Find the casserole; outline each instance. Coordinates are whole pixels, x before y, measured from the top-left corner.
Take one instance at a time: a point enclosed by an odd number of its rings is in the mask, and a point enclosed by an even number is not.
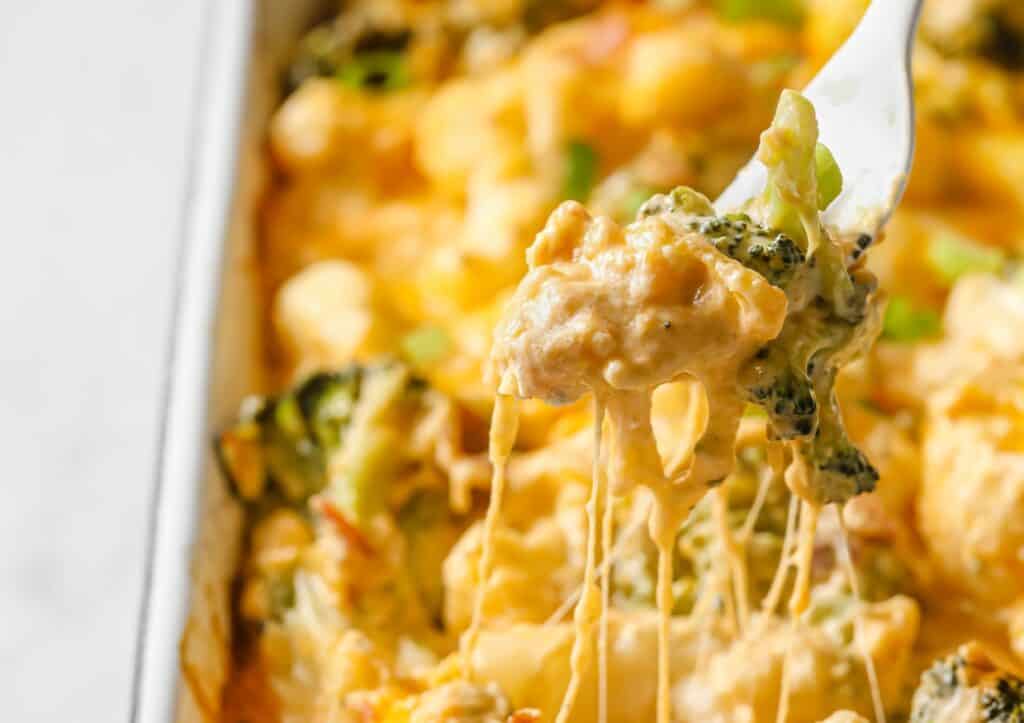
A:
[[[570,467],[584,457],[564,447],[547,456],[555,467],[542,474],[509,473],[520,486],[513,496],[520,502],[555,500],[509,516],[513,553],[497,574],[484,563],[490,532],[478,543],[471,528],[480,522],[485,487],[500,500],[497,478],[488,488],[481,445],[491,404],[480,366],[490,341],[493,323],[477,315],[465,327],[453,309],[473,312],[489,281],[500,287],[514,280],[527,236],[531,237],[543,219],[520,217],[525,195],[540,207],[559,198],[586,199],[596,206],[615,200],[615,209],[597,213],[643,218],[661,215],[708,237],[684,242],[686,249],[707,243],[755,273],[750,282],[763,285],[762,277],[786,285],[786,273],[805,262],[812,243],[786,225],[784,215],[769,225],[782,235],[766,234],[764,225],[729,241],[721,231],[747,232],[751,217],[711,218],[707,198],[681,187],[627,214],[636,196],[653,193],[652,187],[620,188],[592,187],[602,172],[600,158],[615,159],[630,151],[608,127],[629,130],[674,123],[685,132],[706,122],[715,130],[717,115],[693,116],[690,104],[675,107],[680,68],[688,70],[684,80],[696,82],[715,78],[715,56],[686,57],[687,63],[659,62],[666,47],[676,50],[701,44],[685,31],[719,26],[699,10],[673,30],[663,30],[656,21],[673,17],[614,10],[553,29],[529,44],[521,63],[478,68],[475,51],[464,58],[472,78],[454,78],[432,98],[424,98],[431,78],[447,79],[443,55],[430,54],[436,30],[428,15],[413,29],[382,22],[361,36],[357,13],[340,16],[336,27],[313,27],[301,43],[299,87],[284,102],[266,134],[278,174],[263,209],[266,234],[261,234],[263,275],[284,283],[273,298],[256,293],[250,224],[266,173],[259,161],[266,99],[273,99],[273,71],[279,64],[274,38],[289,38],[288,22],[259,7],[246,26],[242,15],[222,21],[245,32],[234,53],[225,51],[228,85],[238,93],[216,91],[218,72],[210,74],[215,89],[204,96],[204,104],[225,129],[237,128],[238,145],[228,139],[231,133],[212,132],[213,196],[226,204],[205,216],[199,212],[187,259],[179,347],[164,471],[164,498],[156,547],[157,586],[152,589],[149,620],[171,620],[174,633],[183,633],[179,656],[184,690],[176,711],[186,719],[209,719],[218,707],[218,692],[225,678],[229,637],[243,642],[231,651],[236,664],[222,704],[241,721],[264,720],[264,716],[246,704],[243,716],[232,702],[261,700],[248,683],[257,676],[257,690],[272,692],[286,721],[327,720],[434,721],[439,711],[485,712],[487,720],[504,721],[509,709],[513,720],[548,720],[559,707],[561,672],[543,675],[543,686],[522,681],[536,667],[552,662],[568,669],[569,649],[586,636],[557,621],[573,591],[565,586],[577,579],[579,531],[596,529],[592,520],[582,524],[579,470]],[[714,668],[723,673],[707,680],[708,666],[694,664],[679,690],[691,720],[702,720],[702,685],[722,685],[713,707],[728,712],[748,705],[737,669],[758,670],[757,690],[767,691],[767,702],[758,703],[758,719],[767,719],[777,681],[784,679],[793,637],[783,629],[766,644],[758,637],[770,627],[743,638],[741,622],[750,618],[741,594],[749,585],[737,581],[735,595],[729,592],[729,578],[745,580],[744,571],[713,571],[698,559],[703,545],[694,544],[693,577],[683,570],[682,581],[695,587],[680,589],[681,612],[694,611],[702,596],[706,601],[735,599],[736,616],[722,603],[723,643]],[[879,441],[907,434],[900,412],[917,404],[868,383],[881,363],[878,380],[884,384],[900,378],[914,358],[892,344],[934,340],[941,330],[935,310],[916,311],[903,300],[904,317],[886,315],[887,357],[883,354],[848,380],[851,402],[845,408],[859,424],[861,439]],[[852,671],[841,691],[816,675],[797,680],[813,695],[793,695],[811,706],[789,712],[796,721],[819,721],[839,707],[867,711],[862,686],[873,682],[869,664],[876,656],[868,650],[862,670],[849,626],[860,604],[833,567],[821,582],[837,581],[842,604],[828,606],[822,625],[804,630],[816,642],[811,658],[830,669]],[[877,605],[896,644],[878,659],[900,669],[876,676],[894,689],[873,694],[876,709],[900,696],[902,706],[911,703],[900,691],[908,658],[919,627],[919,605],[901,592],[927,580],[929,571],[897,570],[893,576],[883,563],[873,566],[870,605]],[[774,414],[771,424],[776,432],[781,420],[797,436],[812,434],[815,426],[800,424],[815,410],[814,397],[801,392],[804,375],[828,373],[829,365],[804,359],[788,366],[757,352],[773,382],[748,387],[758,401],[778,400],[750,417],[748,426],[766,434],[764,415]],[[943,283],[980,268],[999,271],[1007,255],[938,233],[924,234],[932,280]],[[929,447],[928,500],[938,505],[927,521],[941,527],[950,525],[943,457],[949,435],[964,434],[962,450],[969,452],[969,426],[948,417],[946,408],[929,409],[928,429],[941,433]],[[635,558],[640,565],[614,564],[622,618],[631,624],[649,620],[652,552],[641,539]],[[568,408],[552,413],[533,407],[522,416],[555,414],[568,423],[554,426],[549,415],[538,421],[516,452],[525,455],[577,437],[588,416]],[[726,515],[729,494],[754,500],[753,468],[759,468],[761,438],[751,437],[751,467],[732,477],[713,513],[718,522],[712,533],[726,550],[733,525]],[[246,501],[248,545],[244,563],[238,559],[239,511],[211,471],[202,446],[217,432],[222,464],[237,496]],[[830,450],[841,447],[829,441],[821,455],[811,460],[818,470],[857,478],[856,491],[869,489],[879,473],[849,452],[834,466]],[[773,520],[765,519],[767,537],[779,542],[778,554],[753,566],[756,570],[788,569],[790,522],[781,525],[786,497],[769,503]],[[524,545],[515,526],[549,533],[552,548],[569,552],[554,556],[556,576],[535,565],[547,556],[517,553]],[[739,87],[765,91],[764,108],[786,77],[771,73],[766,81],[744,57],[733,58]],[[651,695],[640,704],[640,686],[620,677],[612,687],[634,691],[628,709],[611,710],[612,721],[650,720]],[[249,364],[262,345],[253,309],[270,309],[270,371],[266,380]],[[547,237],[565,240],[589,224],[585,209],[567,202]],[[801,133],[809,142],[801,146],[802,167],[820,190],[830,175],[827,151],[820,170],[812,135]],[[854,531],[881,546],[880,554],[897,543],[872,516],[872,508],[864,508]],[[658,319],[644,310],[624,317],[641,319],[653,342],[686,327],[681,317]],[[810,571],[817,513],[800,514],[802,549],[800,569]],[[709,166],[700,143],[688,150],[671,147],[661,156],[694,158],[693,169],[675,169],[680,176],[698,175]],[[858,260],[872,238],[848,238],[828,258]],[[559,644],[538,656],[524,629],[546,636],[554,629],[560,632]],[[938,550],[935,561],[956,572],[960,559],[937,548],[946,540],[959,539],[941,532],[928,540]],[[888,469],[898,486],[887,485],[886,491],[900,492],[898,482],[914,484],[913,444],[908,441],[910,469]],[[490,614],[480,602],[492,583],[526,583],[499,589],[500,605]],[[654,660],[650,636],[645,643],[629,629],[633,659]],[[679,289],[687,305],[701,295],[688,293],[691,283],[641,283],[636,287]],[[271,395],[242,404],[236,422],[224,413],[251,390],[269,391]],[[702,536],[713,511],[706,508],[682,534]],[[206,199],[205,145],[200,144],[197,199]],[[579,393],[559,384],[540,396],[562,403]],[[374,0],[353,0],[346,8],[363,7],[371,21],[382,4]],[[911,513],[906,497],[895,496],[892,513],[898,522]],[[604,288],[596,285],[585,301],[564,306],[588,310],[611,306],[589,302]],[[735,657],[747,658],[747,648],[766,652],[759,664],[737,666]],[[562,113],[580,98],[595,101],[591,112]],[[186,540],[196,541],[196,564],[188,578]],[[647,682],[656,677],[649,667],[630,664],[628,670]],[[644,497],[628,495],[619,522],[628,522],[631,504],[643,504]],[[655,187],[694,182],[698,187],[714,188],[706,179],[659,181]],[[962,342],[955,313],[950,316],[950,347]],[[184,597],[187,579],[194,592],[186,610],[167,603]],[[247,655],[246,635],[228,634],[245,630],[259,644],[258,655]],[[987,279],[999,294],[1014,296],[1005,279]],[[196,469],[204,473],[205,487],[181,497],[193,484]],[[866,318],[849,297],[846,322]],[[447,209],[456,226],[434,223],[436,211]],[[762,480],[766,491],[779,479],[782,467],[771,463],[774,473]],[[150,689],[171,690],[175,677],[169,672]],[[510,446],[512,437],[490,428],[498,448]],[[427,532],[435,544],[441,556],[422,554]],[[219,193],[237,176],[242,185],[235,196]],[[586,88],[602,81],[611,91],[591,97]],[[894,457],[884,449],[872,449],[872,456],[889,465]],[[827,192],[804,204],[823,209],[829,202]],[[602,720],[600,693],[595,716],[582,707],[583,720]],[[238,593],[235,617],[228,616],[229,590]],[[473,682],[479,670],[482,680],[497,682],[496,693]],[[958,160],[972,168],[976,149],[968,148]],[[374,288],[385,289],[388,300],[376,308]],[[454,648],[459,632],[466,631],[466,653]],[[874,287],[870,277],[858,274],[858,290]],[[820,495],[824,501],[844,498],[841,488]],[[461,0],[438,0],[434,7],[462,7]],[[668,559],[671,545],[659,542],[658,559]],[[779,263],[753,269],[766,253]],[[374,362],[382,351],[398,356],[398,361]],[[659,715],[667,707],[659,673]],[[992,554],[978,546],[978,552],[1003,563],[1001,548]],[[729,103],[733,97],[721,89],[711,100]],[[774,35],[784,49],[793,39],[781,31]],[[423,378],[406,377],[406,363],[424,374]],[[212,334],[212,343],[192,343],[197,334]],[[362,183],[385,192],[378,196],[363,193]],[[970,484],[989,486],[986,475],[976,475]],[[798,369],[796,383],[777,371]],[[592,554],[581,576],[595,574]],[[723,27],[721,38],[725,47],[733,30]],[[407,7],[421,9],[430,3],[409,0]],[[754,133],[768,124],[766,119],[745,130]],[[588,335],[597,328],[589,322],[578,325]],[[410,183],[410,188],[388,185],[397,178]],[[755,55],[754,59],[776,62],[786,58]],[[481,642],[490,644],[475,648],[476,630],[482,629]],[[221,233],[228,238],[227,254],[221,254]],[[695,410],[700,407],[680,398],[679,406]],[[797,480],[796,495],[812,491]],[[969,571],[985,589],[991,581]],[[659,654],[667,639],[659,625]],[[182,509],[196,511],[196,515],[174,518]],[[609,220],[608,246],[617,238]],[[261,711],[276,720],[275,705]],[[530,254],[526,258],[545,263],[543,254]],[[378,635],[384,642],[376,649],[370,635]],[[453,339],[459,354],[444,351]],[[687,540],[682,539],[679,550],[689,556]],[[631,343],[627,351],[643,350],[646,345]],[[670,228],[655,218],[653,230]],[[771,246],[752,242],[772,236]],[[670,589],[662,580],[660,561],[658,588]],[[249,50],[260,62],[245,63]],[[460,661],[469,661],[471,669],[459,671]],[[526,344],[526,351],[543,348],[543,344]],[[917,551],[908,547],[907,558],[916,560]],[[966,283],[956,288],[985,292]],[[647,470],[659,466],[652,453]],[[496,250],[486,241],[506,241]],[[507,448],[493,459],[505,459],[511,450]],[[720,720],[743,719],[726,712]],[[511,201],[495,208],[488,200]],[[829,278],[847,279],[844,269]],[[737,357],[748,358],[752,350],[740,350]],[[167,698],[161,706],[169,712],[173,703]],[[554,70],[567,69],[569,82]],[[548,589],[540,589],[543,580],[554,580]],[[446,504],[431,508],[428,503],[439,499]],[[421,254],[436,242],[435,254]],[[420,204],[423,190],[432,203]],[[605,181],[624,180],[613,172]],[[959,670],[958,657],[946,664]],[[687,670],[687,660],[671,669]],[[476,622],[489,618],[486,631]],[[211,57],[222,57],[214,43]],[[580,617],[591,628],[592,615]],[[555,365],[530,363],[541,370]],[[394,673],[389,666],[394,643]],[[223,273],[216,262],[225,255]],[[973,525],[973,512],[968,511],[966,522]],[[625,539],[631,528],[620,524]],[[532,139],[538,147],[520,147]],[[492,154],[496,165],[482,162]],[[526,125],[538,135],[521,132]],[[455,26],[457,39],[465,26]],[[212,37],[221,37],[215,23]],[[684,628],[683,639],[695,630]],[[630,659],[620,654],[613,661]]]

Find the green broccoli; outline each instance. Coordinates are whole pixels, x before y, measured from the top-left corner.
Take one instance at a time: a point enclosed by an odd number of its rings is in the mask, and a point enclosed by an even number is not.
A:
[[[389,363],[371,367],[353,365],[339,371],[317,373],[277,397],[252,397],[243,403],[238,421],[219,435],[215,445],[221,468],[240,499],[258,505],[272,497],[296,506],[313,495],[327,489],[338,505],[358,523],[380,508],[394,455],[395,429],[383,417],[402,416],[406,404],[418,404],[425,385],[400,364]]]
[[[763,408],[771,423],[772,432],[776,438],[786,440],[809,436],[816,428],[818,407],[811,382],[801,368],[795,368],[790,362],[784,346],[780,344],[770,344],[759,351],[747,366],[744,373],[744,388],[749,402]]]
[[[749,215],[742,213],[717,216],[708,198],[693,189],[680,187],[667,194],[654,196],[639,209],[639,217],[644,218],[655,214],[672,213],[687,216],[686,229],[701,234],[721,252],[759,273],[776,286],[785,287],[806,261],[803,249],[790,237],[755,223]]]
[[[877,280],[859,265],[864,251],[871,245],[871,235],[862,234],[845,246],[830,237],[820,221],[819,211],[833,201],[842,189],[842,177],[831,153],[817,141],[817,122],[812,104],[794,91],[783,91],[772,126],[763,133],[757,156],[767,167],[767,182],[763,193],[750,201],[742,212],[719,215],[707,197],[688,187],[650,198],[638,211],[639,220],[658,214],[679,231],[699,234],[719,251],[746,266],[785,292],[790,306],[781,334],[755,354],[741,371],[740,385],[747,401],[764,409],[774,439],[797,440],[799,449],[812,468],[811,489],[818,503],[841,502],[874,488],[879,474],[846,435],[834,390],[836,373],[845,363],[869,347],[881,330],[882,320],[875,294]]]
[[[940,723],[958,721],[982,721],[990,723],[1024,723],[1024,681],[998,667],[976,644],[963,646],[956,654],[937,662],[922,674],[920,683],[913,696],[910,723]]]
[[[406,52],[413,38],[411,31],[404,29],[367,31],[357,35],[335,22],[328,21],[313,28],[301,39],[285,75],[286,90],[293,91],[307,79],[313,77],[337,78],[346,85],[372,91],[386,91],[401,88],[410,82]]]

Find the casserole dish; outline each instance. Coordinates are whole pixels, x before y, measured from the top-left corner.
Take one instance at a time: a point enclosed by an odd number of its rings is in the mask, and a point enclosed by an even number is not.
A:
[[[242,517],[217,470],[210,441],[212,432],[232,417],[243,395],[261,389],[258,287],[253,273],[254,214],[266,173],[262,144],[267,118],[279,99],[278,61],[316,17],[321,3],[309,0],[281,3],[246,0],[227,0],[206,6],[180,233],[181,244],[162,426],[136,655],[131,720],[141,723],[209,721],[212,701],[216,701],[230,665],[230,583],[236,568]]]
[[[781,27],[733,26],[715,18],[712,0],[674,11],[617,2],[581,18],[526,17],[507,28],[457,14],[492,0],[402,0],[398,22],[380,0],[350,0],[338,18],[315,24],[317,7],[233,6],[212,11],[201,101],[179,320],[136,720],[253,720],[546,723],[570,710],[574,721],[670,720],[726,720],[865,721],[848,714],[926,706],[908,689],[926,665],[965,640],[930,640],[932,629],[951,627],[920,602],[951,598],[933,579],[931,564],[1007,601],[1016,529],[989,492],[1003,464],[974,464],[974,421],[952,418],[963,406],[935,406],[917,360],[947,362],[973,345],[979,296],[990,306],[985,369],[1002,359],[1001,319],[1016,317],[1015,259],[939,225],[935,203],[967,195],[956,188],[925,188],[892,223],[893,240],[878,250],[869,236],[836,237],[789,221],[818,214],[841,189],[841,168],[814,141],[813,109],[784,87],[805,81],[815,61],[784,54],[818,36]],[[535,362],[523,355],[592,337],[597,356],[572,352],[567,359],[676,358],[675,334],[704,350],[693,357],[728,373],[713,387],[749,400],[713,417],[748,427],[740,456],[724,446],[701,462],[708,480],[726,480],[685,526],[678,517],[660,526],[681,537],[642,535],[648,497],[601,483],[598,460],[604,407],[566,404],[595,373],[559,363],[562,346]],[[794,137],[796,175],[808,181],[796,215],[718,217],[699,189],[720,188],[766,126],[769,140]],[[500,332],[501,298],[524,272],[523,260],[587,280],[587,269],[554,268],[572,257],[608,265],[610,280],[639,291],[635,312],[615,310],[631,293],[608,293],[604,283],[557,290],[549,306],[588,314],[565,335],[538,331],[536,344]],[[777,300],[793,282],[819,291],[797,292],[814,338],[793,348],[839,351],[882,330],[884,341],[844,382],[844,412],[862,456],[832,408],[831,431],[817,436],[818,400],[831,399],[835,368],[824,356],[807,359],[765,346],[794,315]],[[650,231],[663,258],[689,259],[694,249],[742,275],[762,324],[735,324],[729,308],[688,332],[689,306],[706,310],[725,276],[696,266],[615,262],[631,228]],[[679,464],[695,459],[701,403],[692,386],[674,386],[663,410],[637,403],[646,443],[617,442],[612,449],[644,449],[647,461],[621,479],[664,477],[653,421],[669,422]],[[956,144],[954,158],[930,160],[948,176],[1014,144],[968,134],[933,107],[931,147]],[[558,408],[495,398],[483,370],[501,358],[524,369],[557,370],[545,385],[510,393],[561,402]],[[835,518],[821,527],[833,563],[814,571],[818,507],[870,489],[883,474],[885,495],[851,501],[853,546]],[[996,401],[1015,390],[996,379],[990,397],[969,400],[988,430],[1017,429]],[[977,66],[1006,93],[963,100],[1003,120],[1017,79],[987,65]],[[597,574],[596,508],[601,502],[605,616],[573,588]],[[890,645],[858,650],[856,628],[862,604],[879,619]],[[975,548],[992,574],[947,547],[980,528],[1002,542]],[[595,625],[605,628],[606,666],[573,666]],[[292,89],[267,123],[283,54],[306,26],[287,70]],[[653,378],[613,375],[628,393],[696,373],[684,368]],[[894,299],[884,316],[863,256],[867,247]],[[931,69],[938,87],[971,60],[941,55]],[[502,462],[510,456],[521,411],[522,440],[508,469],[508,506],[501,510]],[[783,454],[768,432],[825,440]],[[581,198],[605,219],[588,258],[580,244],[593,218]],[[983,505],[975,508],[947,504],[965,478]],[[796,669],[842,671],[836,675],[788,676],[793,649],[811,656]],[[805,626],[791,623],[814,592],[823,606]],[[928,560],[911,535],[917,511],[928,526]],[[797,569],[788,613],[776,610],[792,569]],[[680,276],[621,281],[645,267]],[[215,434],[223,476],[214,474],[207,450]],[[971,476],[949,463],[949,449],[971,464]],[[862,570],[839,569],[851,545]],[[940,661],[940,670],[960,670],[960,653]],[[921,381],[920,395],[908,398],[907,378]],[[767,115],[780,92],[778,127]],[[937,312],[949,292],[946,331]],[[925,699],[945,695],[922,681]],[[1016,696],[1017,679],[998,678]]]

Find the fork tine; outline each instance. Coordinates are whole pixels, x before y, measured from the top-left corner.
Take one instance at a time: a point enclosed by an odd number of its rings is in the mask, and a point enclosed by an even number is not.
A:
[[[851,36],[802,92],[814,105],[818,117],[821,142],[830,148],[844,176],[844,191],[825,212],[824,220],[842,231],[875,234],[887,220],[902,195],[913,156],[914,136],[914,111],[910,72],[910,55],[922,0],[874,0]],[[760,191],[765,181],[765,169],[757,160],[751,160],[715,203],[719,211],[733,210]]]

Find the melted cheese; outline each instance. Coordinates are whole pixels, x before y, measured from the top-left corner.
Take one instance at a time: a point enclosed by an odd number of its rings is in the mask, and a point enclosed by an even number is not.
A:
[[[868,650],[862,623],[862,615],[863,601],[860,590],[858,575],[853,562],[849,547],[847,532],[840,507],[837,515],[839,530],[839,535],[837,544],[839,548],[839,557],[857,606],[857,613],[854,618],[855,637],[863,659],[868,680],[876,723],[885,723],[886,719],[883,701],[877,673],[872,656]]]
[[[792,447],[793,455],[785,475],[786,484],[791,489],[793,501],[800,501],[799,530],[793,562],[796,570],[794,586],[788,605],[790,616],[790,638],[787,644],[782,671],[782,684],[776,722],[785,723],[788,717],[790,677],[796,628],[799,617],[806,611],[810,598],[810,581],[815,538],[820,507],[804,498],[808,495],[808,471],[806,463],[794,443]],[[787,523],[787,541],[792,534]],[[772,608],[777,603],[772,599]],[[787,546],[784,542],[784,556]]]
[[[489,456],[492,467],[491,495],[484,525],[482,545],[478,568],[477,590],[471,623],[461,642],[462,656],[467,676],[472,669],[472,662],[482,623],[486,586],[493,568],[494,542],[498,527],[505,486],[506,467],[516,438],[518,423],[518,407],[516,398],[499,390],[495,403],[489,435]]]
[[[727,585],[725,592],[728,601],[727,608],[734,609],[736,627],[738,632],[742,631],[749,617],[748,585],[745,554],[731,528],[728,519],[728,494],[723,486],[718,486],[712,492],[712,506],[716,532],[727,568],[728,576],[731,581],[731,596]],[[734,597],[735,605],[731,602]]]
[[[670,722],[669,632],[672,608],[672,554],[676,531],[711,483],[722,480],[731,470],[743,402],[737,381],[740,365],[781,330],[787,306],[785,295],[759,275],[718,252],[698,233],[687,233],[657,217],[649,217],[623,230],[607,218],[592,219],[580,205],[569,201],[557,209],[527,254],[530,267],[496,332],[491,371],[504,380],[513,380],[517,395],[563,404],[591,391],[596,399],[594,473],[587,509],[587,546],[584,581],[574,616],[576,636],[571,657],[571,677],[556,720],[565,723],[573,708],[589,656],[595,619],[606,614],[608,593],[595,590],[598,508],[601,499],[600,442],[605,411],[610,425],[607,494],[627,494],[639,486],[648,488],[655,499],[648,526],[658,551],[658,723]],[[697,379],[704,387],[708,413],[688,412],[690,424],[704,423],[703,433],[690,429],[687,436],[699,442],[677,454],[667,472],[657,446],[651,420],[652,394],[659,385],[687,378]],[[739,589],[746,589],[742,567],[735,559],[729,565]],[[607,508],[602,523],[602,549],[607,554],[610,536]],[[727,554],[738,555],[730,532],[722,538]]]
[[[774,613],[780,601],[791,563],[792,548],[800,506],[800,499],[794,494],[790,500],[783,542],[778,566],[768,593],[762,601],[762,611],[766,614],[770,615]]]
[[[614,508],[610,485],[606,483],[603,487],[603,504],[601,547],[600,553],[602,566],[600,574],[601,594],[598,652],[598,723],[606,723],[608,706],[608,645],[609,625],[608,614],[610,603],[611,576],[610,570],[614,529]],[[602,460],[598,457],[597,449],[595,450],[595,463],[600,464]]]
[[[591,651],[592,631],[598,615],[603,615],[603,600],[595,585],[597,542],[598,503],[601,498],[603,473],[600,468],[600,455],[604,415],[604,407],[599,396],[595,396],[593,469],[590,496],[586,505],[587,525],[586,557],[583,586],[574,614],[575,635],[570,660],[571,678],[556,719],[556,723],[567,723],[576,701]]]

